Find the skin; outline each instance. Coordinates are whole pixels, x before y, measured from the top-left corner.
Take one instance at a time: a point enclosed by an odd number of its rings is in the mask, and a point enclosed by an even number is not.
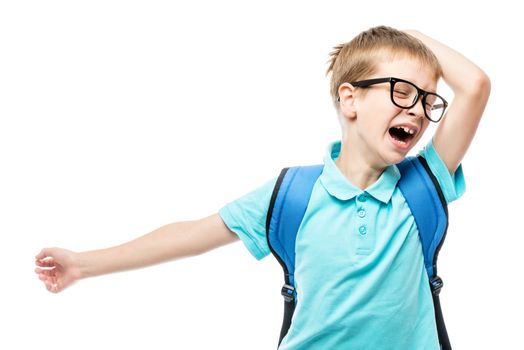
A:
[[[443,78],[446,84],[453,90],[454,98],[444,118],[440,123],[433,137],[433,142],[437,151],[446,165],[451,175],[455,172],[467,151],[474,137],[488,100],[491,88],[491,84],[487,75],[476,65],[458,52],[435,40],[417,31],[407,30],[406,33],[419,39],[435,53],[443,69]]]
[[[129,242],[110,248],[79,253],[60,248],[45,248],[37,255],[35,272],[50,292],[57,293],[84,278],[144,267],[185,257],[201,254],[213,249],[239,240],[236,234],[229,230],[217,213],[199,220],[169,224]],[[355,185],[363,189],[367,188],[377,180],[387,166],[400,162],[421,137],[430,122],[424,117],[420,100],[412,109],[400,109],[391,103],[388,84],[375,85],[364,94],[346,82],[339,89],[342,130],[342,149],[336,163],[341,172]],[[433,137],[434,146],[451,174],[455,172],[466,152],[475,134],[490,93],[490,80],[483,71],[459,53],[436,41],[416,31],[405,32],[419,39],[435,53],[443,69],[443,80],[451,87],[455,96]],[[437,82],[432,78],[434,73],[411,58],[400,58],[393,61],[381,62],[374,77],[395,77],[407,80],[428,91],[435,91]],[[410,144],[402,149],[394,146],[388,133],[389,127],[403,123],[415,124],[419,130]]]
[[[48,290],[53,293],[58,293],[80,280],[84,278],[150,266],[156,264],[205,253],[210,250],[239,240],[238,236],[228,229],[218,214],[215,214],[199,220],[174,223],[166,225],[141,237],[121,245],[105,249],[77,253],[72,251],[60,248],[44,248],[36,257],[36,267],[35,272]]]
[[[378,179],[387,166],[401,161],[421,137],[429,123],[424,117],[421,100],[411,109],[401,109],[392,104],[388,95],[389,88],[387,84],[373,86],[364,95],[348,83],[339,86],[340,106],[343,133],[341,153],[336,163],[343,174],[355,185],[362,189],[369,187]],[[472,141],[480,121],[489,97],[491,85],[488,76],[472,62],[451,48],[417,31],[407,30],[406,33],[420,40],[433,51],[442,67],[444,81],[453,90],[454,98],[444,117],[440,122],[433,137],[433,143],[437,152],[446,165],[451,175],[456,171]],[[381,62],[375,75],[368,78],[387,77],[392,76],[410,81],[424,90],[435,92],[437,82],[433,78],[433,72],[427,67],[422,66],[416,59],[404,58],[386,62]],[[404,122],[417,125],[421,128],[406,150],[393,149],[388,133],[390,127]]]
[[[336,161],[337,166],[341,171],[354,185],[364,189],[373,184],[380,176],[387,166],[400,162],[422,136],[429,124],[429,120],[425,117],[421,99],[411,109],[403,109],[396,106],[390,101],[390,83],[374,85],[366,89],[365,93],[359,88],[355,88],[349,83],[344,83],[339,87],[340,105],[343,132],[340,156]],[[376,73],[369,78],[395,77],[407,80],[427,91],[435,91],[437,83],[434,79],[434,72],[427,67],[423,67],[414,59],[405,58],[397,60],[379,63]],[[418,131],[405,149],[397,148],[388,130],[393,126],[406,124],[416,126]]]

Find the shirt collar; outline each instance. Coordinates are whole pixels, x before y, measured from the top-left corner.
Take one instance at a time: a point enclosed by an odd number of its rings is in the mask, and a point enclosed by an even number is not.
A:
[[[388,203],[400,178],[400,173],[396,165],[391,165],[386,168],[377,181],[364,191],[352,184],[340,171],[334,162],[339,156],[341,148],[341,141],[331,143],[328,149],[324,161],[324,169],[320,177],[320,180],[325,189],[333,196],[341,200],[348,200],[364,192],[384,203]]]

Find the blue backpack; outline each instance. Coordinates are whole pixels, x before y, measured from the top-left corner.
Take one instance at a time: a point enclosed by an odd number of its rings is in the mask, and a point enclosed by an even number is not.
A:
[[[284,273],[285,283],[281,292],[284,297],[284,317],[279,341],[279,345],[287,333],[290,326],[296,302],[296,296],[294,284],[295,254],[295,245],[297,233],[307,207],[315,183],[322,172],[323,165],[284,168],[277,180],[273,191],[267,216],[266,227],[267,240],[271,251],[282,266]],[[425,267],[428,274],[434,305],[439,342],[442,350],[452,350],[443,319],[439,296],[443,283],[437,273],[437,259],[438,253],[444,241],[448,225],[448,216],[447,205],[438,182],[432,173],[425,159],[421,156],[407,158],[397,165],[402,175],[398,185],[413,215],[419,231],[419,235],[422,245]]]

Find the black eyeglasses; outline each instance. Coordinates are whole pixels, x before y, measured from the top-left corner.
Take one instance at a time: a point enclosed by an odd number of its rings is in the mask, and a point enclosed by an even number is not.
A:
[[[391,100],[395,106],[405,109],[409,109],[416,105],[420,97],[422,97],[422,105],[423,105],[426,118],[433,122],[439,122],[443,116],[448,104],[446,100],[438,94],[426,91],[421,89],[412,83],[408,81],[398,78],[391,77],[387,78],[381,78],[365,80],[350,83],[354,86],[363,88],[378,84],[389,82],[390,84],[390,94]]]

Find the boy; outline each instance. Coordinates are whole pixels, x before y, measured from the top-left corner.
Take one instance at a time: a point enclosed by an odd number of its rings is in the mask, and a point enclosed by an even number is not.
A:
[[[376,27],[360,34],[350,42],[336,47],[331,56],[331,93],[342,129],[342,140],[331,145],[325,159],[324,169],[315,185],[297,237],[295,280],[298,300],[290,328],[278,349],[439,349],[432,299],[414,219],[397,184],[400,174],[395,164],[401,162],[422,136],[431,121],[440,123],[432,139],[421,153],[438,181],[448,204],[464,193],[464,181],[460,163],[474,135],[489,96],[490,84],[488,77],[470,61],[448,47],[416,31],[401,32],[387,27]],[[169,224],[135,240],[113,248],[79,253],[57,248],[43,249],[36,257],[36,272],[50,292],[59,292],[81,278],[146,266],[178,258],[199,254],[240,239],[258,260],[270,253],[266,238],[265,225],[271,195],[275,184],[273,180],[260,188],[221,209],[219,213],[197,221]],[[445,99],[436,93],[437,82],[441,76],[456,95],[448,109]]]

